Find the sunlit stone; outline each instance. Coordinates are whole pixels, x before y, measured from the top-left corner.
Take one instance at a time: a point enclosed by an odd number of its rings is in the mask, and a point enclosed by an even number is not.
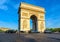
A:
[[[29,4],[23,3],[22,2],[19,8],[19,22],[20,26],[19,24],[20,31],[23,31],[28,33],[30,30],[30,19],[34,20],[33,21],[33,25],[34,31],[36,28],[38,32],[44,32],[45,28],[45,9],[41,7],[34,6]]]

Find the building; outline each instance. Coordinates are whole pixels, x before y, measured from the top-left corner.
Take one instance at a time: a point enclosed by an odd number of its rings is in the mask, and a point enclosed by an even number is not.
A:
[[[20,5],[19,10],[19,30],[22,31],[29,32],[30,30],[30,19],[32,19],[33,23],[33,28],[34,30],[32,31],[36,31],[37,30],[39,32],[44,32],[45,28],[45,9],[41,7],[35,6],[28,4],[22,2]]]

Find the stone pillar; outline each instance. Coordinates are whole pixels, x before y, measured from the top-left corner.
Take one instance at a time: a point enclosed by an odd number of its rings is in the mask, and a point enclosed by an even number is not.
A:
[[[38,21],[38,31],[41,33],[43,33],[45,29],[45,21]]]
[[[29,25],[30,23],[28,19],[21,19],[21,27],[20,31],[23,31],[29,33],[27,32],[31,29],[29,27],[31,26]]]
[[[38,21],[38,32],[41,32],[41,27],[40,29],[41,25],[40,27],[41,21]]]

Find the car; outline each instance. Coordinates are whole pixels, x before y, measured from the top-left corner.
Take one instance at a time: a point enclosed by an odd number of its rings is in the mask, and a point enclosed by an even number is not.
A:
[[[14,30],[9,30],[5,31],[5,33],[16,33],[16,31]]]
[[[60,32],[57,31],[53,33],[58,33],[56,34],[60,33]]]
[[[49,33],[49,34],[53,32],[48,30],[47,30],[43,32],[45,33]]]
[[[29,33],[39,33],[41,32],[35,31],[29,31]]]

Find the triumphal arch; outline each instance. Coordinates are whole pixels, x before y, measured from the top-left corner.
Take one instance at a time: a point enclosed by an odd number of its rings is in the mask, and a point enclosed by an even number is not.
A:
[[[44,32],[45,28],[45,9],[41,7],[35,6],[29,4],[23,3],[21,3],[19,9],[19,27],[20,31],[28,32],[32,29],[30,27],[31,22],[30,24],[30,19],[32,19],[33,25],[32,26],[34,31],[38,30],[36,31],[39,32]]]

